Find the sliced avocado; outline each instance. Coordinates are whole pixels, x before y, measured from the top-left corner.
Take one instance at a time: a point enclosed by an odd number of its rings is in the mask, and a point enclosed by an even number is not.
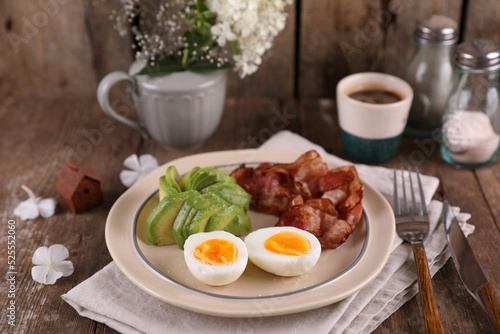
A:
[[[162,175],[159,179],[159,201],[161,201],[165,196],[173,194],[180,193],[180,190],[176,188],[171,186],[167,179],[166,175]]]
[[[188,238],[184,233],[184,226],[186,222],[189,222],[198,210],[194,208],[186,202],[184,202],[177,215],[174,221],[172,229],[173,236],[175,241],[180,249],[183,249],[184,241]]]
[[[210,218],[211,212],[213,210],[218,210],[228,205],[224,200],[213,194],[206,194],[202,195],[195,191],[190,191],[196,194],[187,199],[180,209],[173,225],[173,235],[180,249],[183,249],[184,243],[189,236],[190,235],[198,232],[196,227],[203,222],[205,215],[209,214],[208,218]],[[189,228],[192,224],[194,227]]]
[[[223,230],[230,233],[234,234],[236,236],[240,236],[245,235],[251,232],[252,228],[250,219],[246,214],[244,210],[240,207],[239,209],[240,209],[237,214],[232,220]]]
[[[195,171],[194,169],[189,172],[190,175],[189,176],[186,180],[184,184],[184,190],[195,190],[194,185],[194,184],[196,181],[200,176],[200,171],[203,168],[197,167]]]
[[[160,201],[167,195],[181,192],[181,189],[178,184],[178,181],[180,177],[178,172],[175,166],[169,166],[166,171],[165,175],[161,176],[159,182],[159,199]]]
[[[167,183],[169,184],[169,186],[175,189],[179,192],[181,192],[181,189],[178,183],[180,179],[179,173],[178,172],[175,166],[169,166],[167,169],[165,174]]]
[[[161,203],[162,199],[167,195],[168,188],[167,190],[166,178],[165,175],[162,175],[159,179],[159,200]]]
[[[195,190],[199,191],[212,184],[223,181],[233,182],[235,183],[236,181],[223,172],[214,167],[203,167],[196,172],[191,178],[189,183],[186,185],[186,189]]]
[[[147,238],[150,243],[162,246],[165,245],[175,244],[176,242],[172,232],[173,231],[172,227],[180,209],[185,201],[196,192],[184,192],[182,193],[172,194],[164,197],[160,203],[156,206],[150,214],[147,220]]]
[[[201,167],[194,167],[180,179],[178,183],[181,190],[184,191],[185,191],[190,189],[186,189],[186,184],[187,184],[191,181],[189,181],[192,177],[200,168]]]
[[[215,214],[221,210],[229,206],[229,204],[211,192],[206,194],[200,195],[201,196],[194,201],[198,203],[193,204],[199,211],[193,216],[192,220],[185,224],[184,227],[185,233],[187,236],[205,231],[206,226],[210,218]]]
[[[205,231],[206,232],[222,230],[236,217],[239,211],[237,206],[233,205],[225,208],[214,214],[210,219],[206,226]]]
[[[199,193],[213,193],[228,202],[232,204],[237,205],[245,209],[245,211],[249,209],[251,197],[251,195],[249,194],[241,187],[238,184],[230,182],[218,182],[202,189]]]
[[[236,205],[232,205],[227,207],[213,215],[207,225],[205,230],[206,232],[218,230],[223,230],[237,236],[247,235],[252,229],[251,222],[244,209]]]

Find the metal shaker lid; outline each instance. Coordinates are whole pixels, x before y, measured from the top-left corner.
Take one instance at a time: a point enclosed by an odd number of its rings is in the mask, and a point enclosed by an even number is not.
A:
[[[479,39],[465,42],[460,44],[455,52],[455,57],[454,59],[457,66],[463,69],[470,70],[496,70],[500,68],[500,46],[496,43],[489,40]]]
[[[455,44],[458,40],[458,26],[456,22],[452,19],[448,17],[440,15],[434,15],[430,17],[419,21],[418,20],[414,35],[417,40],[422,43],[436,43],[448,45]]]

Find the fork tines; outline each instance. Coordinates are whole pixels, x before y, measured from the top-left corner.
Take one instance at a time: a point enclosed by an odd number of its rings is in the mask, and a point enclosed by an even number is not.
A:
[[[423,192],[423,188],[418,167],[414,166],[418,183],[419,189],[421,208],[421,214],[415,199],[412,177],[411,168],[407,167],[408,176],[410,185],[410,190],[412,206],[411,211],[408,204],[406,192],[406,187],[404,173],[405,175],[405,169],[401,166],[401,175],[402,187],[403,199],[402,212],[400,206],[400,201],[398,192],[397,169],[394,169],[394,211],[396,216],[411,216],[411,218],[415,214],[422,216],[427,216],[428,214],[425,201],[425,197]]]

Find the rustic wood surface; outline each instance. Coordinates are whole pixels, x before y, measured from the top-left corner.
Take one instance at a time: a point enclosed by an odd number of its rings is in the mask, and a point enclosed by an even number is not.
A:
[[[462,39],[486,38],[500,43],[500,2],[493,0],[425,0],[385,0],[381,1],[351,0],[334,1],[314,0],[303,1],[297,0],[287,8],[288,17],[286,27],[277,37],[275,45],[266,55],[258,72],[242,81],[234,74],[229,77],[228,95],[235,97],[266,97],[283,99],[297,97],[335,97],[335,84],[347,74],[364,71],[377,71],[400,75],[412,52],[413,44],[412,36],[416,21],[434,14],[448,15],[464,26]],[[113,21],[108,18],[113,9],[119,8],[120,0],[54,0],[38,1],[0,1],[0,95],[16,93],[27,98],[65,98],[70,97],[93,98],[99,81],[109,72],[118,70],[126,71],[133,60],[130,36],[120,37],[113,27]]]
[[[29,98],[65,98],[69,97],[93,98],[100,80],[110,71],[127,71],[133,60],[130,36],[120,37],[117,31],[113,29],[113,22],[109,17],[113,9],[119,8],[120,0],[58,0],[36,1],[0,1],[0,93],[14,93]],[[295,34],[296,30],[294,5],[288,5],[287,10],[287,26],[277,37],[272,49],[265,56],[258,72],[242,81],[235,73],[229,76],[228,94],[234,96],[267,96],[277,98],[291,98],[295,92]]]
[[[462,0],[440,1],[377,1],[349,0],[337,1],[310,0],[301,2],[300,38],[298,60],[299,72],[297,84],[298,97],[334,97],[337,82],[349,73],[372,71],[402,75],[405,63],[409,60],[413,49],[413,33],[417,21],[434,14],[446,15],[460,23]]]
[[[330,153],[346,158],[340,144],[335,101],[328,99],[282,100],[263,98],[228,98],[223,118],[216,133],[199,150],[188,152],[169,152],[150,140],[144,140],[134,130],[115,122],[110,123],[94,100],[40,101],[9,97],[2,100],[0,106],[0,183],[1,243],[0,260],[3,279],[7,270],[7,223],[10,218],[16,222],[16,328],[9,327],[6,316],[8,284],[4,278],[0,283],[0,304],[2,308],[0,320],[0,332],[35,333],[110,333],[115,332],[102,324],[79,316],[60,296],[91,276],[111,261],[104,239],[105,220],[111,206],[126,189],[117,178],[124,159],[131,154],[153,154],[161,164],[182,156],[203,152],[260,146],[275,131],[285,128],[300,134],[325,148]],[[422,173],[439,177],[441,184],[434,198],[445,199],[473,215],[470,222],[476,226],[476,231],[468,238],[495,292],[500,293],[500,268],[498,261],[500,238],[499,213],[500,165],[477,171],[457,170],[443,162],[435,142],[405,137],[397,156],[383,166],[393,167],[407,161],[420,165]],[[24,183],[41,196],[59,198],[53,185],[62,167],[69,159],[94,170],[106,181],[103,185],[104,203],[84,213],[74,214],[59,201],[55,215],[49,218],[23,221],[13,215],[14,207],[27,196],[19,187]],[[493,329],[484,313],[464,288],[451,260],[433,278],[434,292],[444,328],[446,333],[491,333]],[[32,280],[30,273],[32,253],[42,245],[47,245],[62,243],[69,249],[75,272],[67,278],[61,278],[54,286],[45,286]],[[376,329],[374,333],[423,333],[418,296],[404,305]],[[285,110],[290,117],[288,124],[271,122],[276,113]]]
[[[476,0],[474,1],[468,1],[464,21],[464,33],[463,40],[474,39],[490,39],[500,44],[500,3],[487,0]]]

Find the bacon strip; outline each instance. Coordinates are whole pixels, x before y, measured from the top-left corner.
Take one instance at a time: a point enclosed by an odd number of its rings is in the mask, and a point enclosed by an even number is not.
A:
[[[310,232],[316,236],[324,248],[335,248],[343,243],[363,219],[362,209],[363,185],[360,181],[354,166],[344,166],[330,170],[316,151],[310,151],[305,153],[292,163],[272,165],[268,163],[264,163],[255,168],[248,168],[243,165],[231,173],[239,185],[252,195],[251,206],[255,210],[272,214],[280,217],[276,226],[293,226]]]

